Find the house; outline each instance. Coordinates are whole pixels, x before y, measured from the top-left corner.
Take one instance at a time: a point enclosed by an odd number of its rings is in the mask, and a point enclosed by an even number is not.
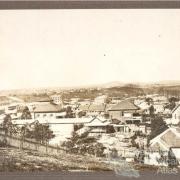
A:
[[[47,119],[51,118],[52,119],[58,119],[59,117],[62,118],[62,108],[61,106],[50,103],[42,103],[34,105],[32,112],[31,110],[31,115],[33,119],[42,118]],[[64,113],[63,116],[65,116]]]
[[[90,116],[104,115],[106,107],[106,105],[104,104],[91,104],[88,109],[87,115]]]
[[[146,124],[141,122],[137,124],[133,122],[130,124],[129,124],[125,122],[121,122],[121,121],[118,123],[112,123],[113,126],[116,132],[118,132],[122,134],[135,134],[133,133],[138,132],[144,135],[149,135],[151,133],[151,129],[149,124]]]
[[[107,97],[107,95],[101,95],[103,96],[99,96],[94,99],[94,104],[101,104],[106,103]]]
[[[164,104],[163,104],[160,102],[154,102],[153,105],[155,109],[155,114],[162,113],[164,112]]]
[[[53,103],[59,105],[63,105],[63,101],[61,95],[59,94],[54,94],[50,96],[53,101]]]
[[[116,104],[120,103],[122,100],[122,98],[118,97],[111,97],[111,103]]]
[[[82,112],[86,115],[89,110],[90,104],[86,104],[84,105],[79,105],[78,109],[77,107],[77,112]]]
[[[72,137],[72,132],[73,134],[75,125],[83,125],[83,126],[86,130],[88,129],[90,133],[88,134],[91,136],[97,136],[102,134],[108,132],[108,126],[110,123],[107,119],[101,118],[95,118],[97,117],[91,118],[93,117],[85,118],[64,118],[60,119],[50,118],[41,118],[39,117],[35,119],[21,120],[12,120],[12,123],[18,126],[22,126],[26,124],[31,124],[37,121],[42,124],[48,124],[55,135],[55,139],[54,137],[50,142],[50,144],[59,144],[59,143]]]
[[[180,123],[180,104],[179,104],[172,110],[171,115],[172,113],[171,124],[177,125],[176,124]]]
[[[102,118],[96,117],[94,118],[89,122],[83,125],[86,127],[89,127],[90,131],[89,129],[89,136],[97,136],[105,133],[109,133],[108,128],[109,124],[110,126],[110,121],[107,121],[109,120]]]
[[[106,110],[106,105],[104,104],[88,104],[84,105],[80,105],[77,109],[78,113],[79,112],[81,111],[86,113],[86,116],[96,116],[101,115],[103,116]]]
[[[124,123],[123,123],[119,122],[121,123],[116,124],[118,123],[114,124],[113,125],[113,126],[116,132],[119,132],[123,134],[126,133],[130,133],[131,130],[130,129],[128,125]]]
[[[128,100],[124,100],[119,103],[111,107],[113,108],[109,109],[109,114],[111,119],[115,119],[122,120],[123,118],[132,117],[138,112],[139,108],[130,101]]]
[[[169,150],[169,148],[176,147],[180,147],[180,128],[178,127],[169,127],[168,129],[163,132],[159,135],[154,138],[150,141],[150,148],[154,150]]]
[[[178,127],[169,127],[169,128],[151,140],[149,145],[149,149],[145,154],[145,159],[144,163],[147,164],[151,165],[164,166],[168,166],[173,155],[173,160],[179,163],[180,163],[180,128]],[[172,162],[174,163],[176,162]]]

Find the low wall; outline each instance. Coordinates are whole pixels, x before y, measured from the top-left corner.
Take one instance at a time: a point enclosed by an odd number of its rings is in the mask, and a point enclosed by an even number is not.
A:
[[[32,150],[33,151],[37,151],[43,154],[56,155],[61,154],[66,152],[65,149],[58,147],[48,145],[44,145],[28,140],[25,139],[25,140],[20,139],[20,138],[8,136],[3,134],[0,134],[0,141],[6,141],[6,144],[10,146],[22,149]]]

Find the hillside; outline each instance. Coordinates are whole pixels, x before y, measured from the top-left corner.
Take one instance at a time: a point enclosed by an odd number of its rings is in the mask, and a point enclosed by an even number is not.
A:
[[[24,150],[23,151],[15,148],[0,148],[0,171],[53,171],[64,171],[79,170],[83,171],[87,170],[98,171],[106,171],[110,170],[107,164],[103,163],[100,163],[97,158],[92,157],[88,157],[70,154],[54,156],[48,156],[44,154],[44,155],[34,151]]]

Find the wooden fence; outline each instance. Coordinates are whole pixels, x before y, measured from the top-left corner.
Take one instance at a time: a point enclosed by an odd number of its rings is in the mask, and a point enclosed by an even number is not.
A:
[[[35,151],[37,151],[43,154],[56,155],[64,153],[66,153],[66,150],[57,146],[57,147],[49,145],[45,145],[25,139],[22,140],[21,138],[13,137],[8,135],[2,134],[0,132],[0,141],[2,142],[6,142],[7,145],[21,149],[25,149]]]

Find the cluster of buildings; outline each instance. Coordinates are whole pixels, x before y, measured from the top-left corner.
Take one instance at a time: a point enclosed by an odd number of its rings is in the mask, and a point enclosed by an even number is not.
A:
[[[0,105],[0,122],[1,124],[8,113],[11,117],[12,123],[21,126],[26,124],[30,124],[36,121],[43,124],[48,124],[56,136],[49,142],[52,144],[60,144],[70,138],[73,134],[75,125],[81,125],[82,129],[79,129],[77,133],[82,133],[88,131],[90,136],[97,138],[97,141],[103,144],[106,148],[106,154],[115,149],[118,153],[118,155],[124,158],[128,161],[134,161],[137,159],[139,150],[143,150],[143,163],[151,165],[168,165],[170,161],[167,161],[170,152],[174,155],[179,163],[180,157],[180,105],[177,101],[176,107],[172,110],[167,109],[168,99],[165,97],[157,94],[135,97],[131,97],[124,99],[113,97],[109,97],[106,95],[100,95],[93,100],[89,99],[85,99],[73,98],[68,101],[62,99],[61,94],[54,94],[49,97],[37,97],[28,102],[26,102],[21,99],[11,97],[7,97],[1,100]],[[153,114],[163,117],[165,123],[168,125],[168,129],[149,141],[149,137],[151,133],[151,119],[144,121],[144,116],[148,117],[150,113],[150,106],[154,108]],[[2,101],[6,99],[6,103]]]

